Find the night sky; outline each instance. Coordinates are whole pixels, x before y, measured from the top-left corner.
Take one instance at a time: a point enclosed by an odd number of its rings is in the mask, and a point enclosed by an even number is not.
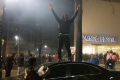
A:
[[[45,43],[50,45],[53,46],[57,46],[57,40],[58,28],[58,24],[55,19],[52,13],[49,9],[49,4],[52,4],[55,10],[59,17],[63,17],[61,16],[65,13],[68,13],[70,17],[73,15],[74,11],[74,1],[72,0],[11,0],[11,2],[8,0],[6,1],[5,14],[5,21],[7,29],[7,33],[9,37],[9,39],[13,39],[14,35],[19,34],[22,38],[23,41],[32,41],[30,42],[34,41],[39,42],[41,40]],[[73,35],[73,29],[71,29],[71,35]]]

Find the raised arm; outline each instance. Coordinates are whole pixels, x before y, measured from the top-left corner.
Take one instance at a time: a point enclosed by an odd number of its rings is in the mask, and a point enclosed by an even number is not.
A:
[[[54,16],[58,23],[59,21],[60,23],[60,19],[57,15],[52,6],[53,5],[50,5],[50,9],[52,12]]]
[[[76,17],[79,11],[80,5],[78,5],[77,8],[76,12],[74,14],[71,18],[70,20],[71,22],[72,23]]]

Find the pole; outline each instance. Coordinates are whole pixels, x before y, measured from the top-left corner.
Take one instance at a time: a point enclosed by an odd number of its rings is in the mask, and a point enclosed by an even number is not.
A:
[[[2,79],[2,62],[1,51],[2,48],[1,43],[2,43],[0,38],[0,80]]]
[[[1,53],[2,49],[2,41],[1,32],[0,34],[0,80],[2,79],[2,51]],[[0,26],[1,28],[1,24]]]
[[[19,53],[20,49],[19,51],[20,43],[20,39],[19,35],[15,35],[15,38],[14,36],[16,43],[16,51],[18,55],[19,55]]]
[[[19,51],[20,46],[19,39],[18,40],[17,49],[18,47],[17,52],[19,56],[20,54],[20,49]]]
[[[76,48],[76,51],[75,60],[81,62],[82,60],[82,0],[75,0],[75,10],[77,6],[79,3],[80,7],[78,15],[75,20],[74,29],[74,44]]]
[[[2,44],[3,32],[3,23],[4,13],[4,9],[5,5],[4,4],[4,0],[0,0],[0,80],[2,80]]]

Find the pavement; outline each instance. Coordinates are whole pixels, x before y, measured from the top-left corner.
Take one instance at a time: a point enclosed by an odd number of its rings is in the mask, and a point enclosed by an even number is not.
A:
[[[11,75],[11,79],[13,80],[17,80],[15,79],[17,74],[17,69],[13,69],[11,73],[13,73]],[[3,70],[2,73],[2,77],[3,79],[1,80],[8,80],[10,79],[6,79],[5,76],[5,70]]]

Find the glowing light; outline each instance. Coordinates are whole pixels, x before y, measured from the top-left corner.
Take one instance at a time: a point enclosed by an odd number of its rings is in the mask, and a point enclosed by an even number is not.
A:
[[[44,48],[48,48],[48,46],[46,45],[44,45]]]
[[[19,40],[19,36],[15,35],[15,37],[14,37],[17,42]]]
[[[39,51],[38,47],[36,50]]]
[[[95,50],[94,46],[84,46],[83,49],[83,53],[86,54],[95,54]]]

